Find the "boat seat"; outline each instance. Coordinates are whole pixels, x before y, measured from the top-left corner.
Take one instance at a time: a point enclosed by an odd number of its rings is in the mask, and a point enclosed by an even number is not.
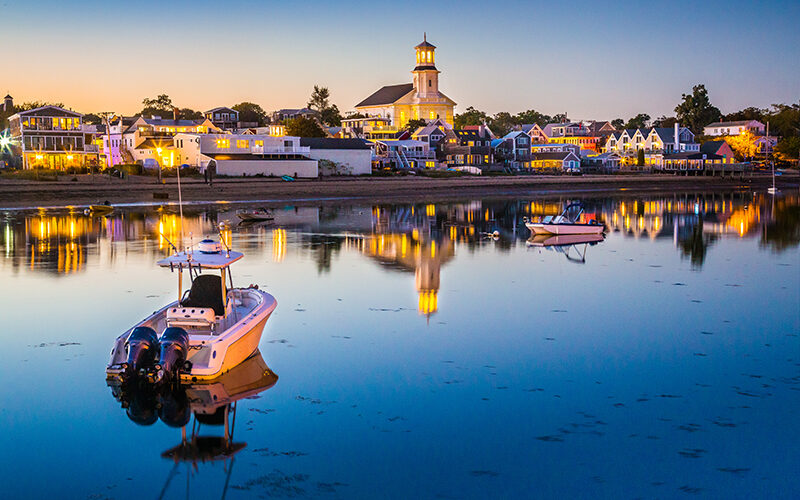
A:
[[[543,220],[542,219],[542,223],[546,224],[551,222],[553,218],[553,216],[545,216]]]
[[[222,298],[222,284],[220,276],[208,274],[204,274],[196,277],[193,281],[188,297],[181,302],[181,306],[187,308],[211,308],[216,316],[222,316],[226,313]]]
[[[195,328],[209,327],[213,329],[216,320],[214,310],[210,308],[190,307],[172,307],[167,310],[166,319],[167,325],[171,327],[175,326]]]

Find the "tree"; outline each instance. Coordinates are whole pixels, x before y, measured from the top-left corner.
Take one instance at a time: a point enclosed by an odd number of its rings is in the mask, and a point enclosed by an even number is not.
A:
[[[423,119],[410,119],[406,124],[404,128],[413,134],[416,130],[427,125],[427,122]]]
[[[486,113],[475,109],[475,108],[471,106],[466,109],[464,113],[456,114],[454,118],[454,126],[456,129],[460,129],[466,126],[476,126],[488,122],[489,118]]]
[[[726,136],[724,139],[729,145],[736,155],[739,160],[742,160],[754,157],[757,151],[756,138],[748,129],[738,135]]]
[[[265,125],[267,121],[267,114],[260,105],[246,101],[235,105],[231,107],[239,113],[239,120],[242,122],[255,122],[259,126]]]
[[[792,105],[780,104],[772,104],[773,111],[765,117],[770,124],[770,129],[771,135],[779,135],[782,137],[794,137],[800,135],[800,103]]]
[[[708,92],[703,84],[693,86],[692,94],[682,94],[682,102],[675,108],[676,116],[679,122],[683,124],[696,134],[700,134],[705,126],[713,122],[719,121],[722,115],[719,109],[712,105],[708,96]]]
[[[97,114],[92,113],[88,113],[83,115],[83,123],[86,124],[98,125],[103,123],[101,117]]]
[[[515,126],[519,124],[518,119],[507,112],[499,112],[492,117],[488,125],[489,125],[492,131],[500,137],[504,136],[512,130]]]
[[[637,154],[637,166],[643,167],[645,162],[645,154],[643,149],[638,149]]]
[[[162,115],[172,113],[173,105],[171,98],[165,94],[159,94],[155,99],[146,98],[142,100],[143,108],[140,114],[144,116],[151,115]]]
[[[630,119],[625,125],[624,128],[628,129],[632,129],[647,128],[647,125],[650,119],[649,115],[641,113]]]
[[[328,88],[315,85],[307,105],[308,108],[318,113],[322,122],[329,126],[341,126],[341,115],[337,106],[329,103],[330,93]]]
[[[764,121],[765,117],[768,113],[768,110],[754,107],[749,107],[742,110],[728,114],[723,117],[725,121],[738,121],[751,120]]]
[[[796,136],[791,137],[785,137],[781,139],[775,147],[775,151],[780,159],[789,161],[800,159],[800,137]]]
[[[363,113],[357,112],[348,112],[345,117],[345,119],[364,119],[369,118],[369,115]]]
[[[615,130],[620,130],[624,128],[625,122],[622,118],[618,118],[616,119],[615,119],[610,122],[612,126]]]
[[[677,123],[677,119],[674,117],[667,117],[663,115],[662,116],[654,120],[652,124],[653,127],[662,128],[670,128],[674,127],[675,123]]]
[[[326,133],[315,119],[302,116],[292,119],[286,121],[285,125],[286,131],[286,135],[290,136],[305,137],[327,137]]]
[[[178,111],[178,119],[195,120],[200,120],[204,118],[203,113],[189,108],[179,108]]]
[[[516,117],[517,121],[521,124],[537,124],[542,127],[551,122],[552,117],[534,110],[527,110],[517,114]]]

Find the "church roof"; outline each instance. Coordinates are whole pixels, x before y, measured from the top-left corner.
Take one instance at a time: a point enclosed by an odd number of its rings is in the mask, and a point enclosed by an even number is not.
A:
[[[406,84],[392,85],[383,87],[371,95],[355,106],[356,108],[368,106],[376,106],[392,104],[413,90],[413,83],[408,83]]]

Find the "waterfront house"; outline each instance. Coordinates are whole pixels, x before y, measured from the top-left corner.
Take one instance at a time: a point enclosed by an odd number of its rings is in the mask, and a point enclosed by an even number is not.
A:
[[[581,158],[571,151],[563,151],[561,152],[543,152],[532,154],[530,161],[530,167],[533,171],[541,173],[579,173],[581,170]]]
[[[372,149],[368,141],[361,139],[321,138],[300,138],[300,146],[309,148],[308,157],[319,162],[319,175],[366,175],[371,174],[372,156]]]
[[[318,176],[318,161],[310,157],[311,148],[300,144],[300,138],[291,136],[277,137],[266,135],[240,134],[214,134],[180,133],[171,138],[170,145],[151,138],[140,147],[156,152],[161,166],[188,165],[204,170],[213,165],[218,175],[242,176],[278,176],[289,175],[295,177],[313,178]]]
[[[491,141],[491,145],[495,161],[501,162],[506,170],[518,170],[530,168],[530,158],[531,152],[530,137],[524,132],[520,130],[516,131],[511,131],[502,138]]]
[[[608,173],[616,172],[620,170],[621,156],[615,152],[606,152],[602,153],[593,153],[585,155],[581,159],[581,171],[587,173],[591,172]]]
[[[316,119],[318,116],[317,112],[308,108],[288,108],[275,111],[271,114],[271,123],[278,124],[288,120],[295,119],[299,117],[303,117]]]
[[[386,139],[397,139],[401,132],[398,128],[391,125],[391,120],[387,118],[377,117],[369,117],[367,118],[348,118],[342,120],[342,129],[341,134],[343,138],[358,138],[371,140]]]
[[[663,162],[658,168],[664,171],[671,172],[698,173],[704,171],[707,164],[720,164],[724,162],[724,157],[715,154],[705,153],[698,151],[684,152],[670,154],[663,155]]]
[[[708,141],[700,146],[700,152],[707,154],[713,154],[722,157],[724,163],[735,163],[735,157],[734,152],[728,143],[723,140],[715,140],[713,141]]]
[[[436,158],[434,153],[427,142],[410,139],[382,139],[374,141],[375,149],[373,160],[373,166],[378,169],[391,168],[400,169],[423,168],[434,168],[436,165]]]
[[[432,149],[436,149],[441,140],[445,138],[446,132],[450,128],[442,119],[435,119],[425,126],[418,129],[412,134],[411,138],[415,140],[419,140],[427,142]]]
[[[214,126],[222,130],[228,130],[232,131],[241,128],[246,128],[239,125],[239,112],[233,109],[226,107],[218,107],[204,112],[204,117],[212,122]],[[257,126],[257,124],[246,124],[249,126]]]
[[[704,135],[711,136],[739,135],[747,131],[757,136],[765,134],[765,125],[757,120],[741,120],[743,121],[717,122],[704,126]]]
[[[756,147],[756,153],[763,154],[767,153],[767,144],[769,153],[773,153],[776,146],[779,140],[779,137],[770,135],[768,141],[766,136],[760,136],[754,139],[754,143]]]
[[[66,109],[54,106],[44,106],[16,113],[8,118],[11,142],[14,154],[21,159],[22,166],[26,169],[37,168],[46,168],[60,170],[100,166],[106,161],[97,146],[93,144],[95,131],[84,131],[82,114]]]
[[[477,128],[479,129],[460,130],[447,129],[445,138],[440,144],[441,153],[440,158],[449,168],[474,167],[483,168],[493,163],[493,156],[491,144],[491,135],[487,128]]]
[[[532,144],[542,144],[548,142],[548,138],[543,129],[539,125],[534,123],[535,124],[524,124],[520,126],[520,129],[528,135],[530,139]]]
[[[547,143],[545,144],[531,144],[531,150],[532,154],[541,153],[572,151],[576,156],[581,156],[581,149],[578,145],[566,143]]]
[[[422,119],[427,121],[441,119],[452,128],[453,122],[453,111],[456,103],[439,90],[439,76],[440,72],[435,65],[435,46],[429,43],[425,37],[424,41],[415,47],[416,65],[412,71],[413,79],[412,83],[384,86],[357,104],[355,108],[358,112],[368,116],[384,118],[388,120],[388,126],[393,127],[396,132],[403,128],[410,119]]]

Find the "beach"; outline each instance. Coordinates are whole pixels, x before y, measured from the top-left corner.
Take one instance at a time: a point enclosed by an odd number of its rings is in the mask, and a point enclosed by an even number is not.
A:
[[[626,191],[657,193],[700,190],[763,189],[771,185],[772,179],[768,173],[758,173],[736,179],[705,176],[682,176],[643,174],[635,175],[535,176],[510,176],[435,178],[409,176],[401,177],[338,177],[288,182],[270,178],[216,178],[211,186],[196,178],[181,179],[181,193],[184,202],[258,202],[266,205],[291,203],[300,204],[352,200],[382,202],[400,201],[457,200],[480,196],[498,197],[531,194],[543,195],[603,193]],[[155,177],[133,176],[123,179],[101,175],[62,175],[55,181],[38,181],[11,179],[0,176],[0,209],[79,206],[108,202],[112,204],[162,205],[178,202],[177,178],[169,178],[160,183]],[[800,176],[794,172],[779,176],[779,186],[797,186]]]

